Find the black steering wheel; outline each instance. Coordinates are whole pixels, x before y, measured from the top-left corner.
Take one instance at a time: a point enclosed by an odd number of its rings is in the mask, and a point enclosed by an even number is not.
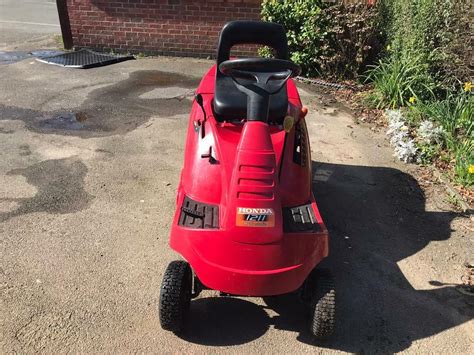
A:
[[[260,88],[265,91],[270,95],[275,94],[281,90],[288,79],[296,76],[300,74],[301,68],[296,64],[288,60],[269,58],[241,58],[239,59],[233,59],[222,62],[219,66],[219,70],[225,75],[232,77],[238,88],[242,86],[249,88],[249,85]]]
[[[268,58],[243,58],[228,60],[223,62],[219,65],[219,69],[223,74],[231,77],[238,90],[247,95],[247,120],[268,122],[269,109],[270,99],[271,95],[278,93],[289,79],[296,76],[301,72],[301,68],[293,62],[287,60]]]

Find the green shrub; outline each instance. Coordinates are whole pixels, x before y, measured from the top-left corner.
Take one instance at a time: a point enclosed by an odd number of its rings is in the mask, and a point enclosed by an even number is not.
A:
[[[377,79],[376,87],[386,86],[385,90],[373,94],[381,105],[387,102],[401,106],[407,102],[398,98],[394,103],[394,93],[387,89],[397,86],[394,80],[406,80],[397,77],[397,73],[405,72],[406,66],[411,68],[416,61],[416,79],[418,91],[414,89],[413,96],[427,100],[426,95],[419,97],[422,92],[427,88],[430,95],[434,94],[433,99],[445,99],[452,91],[456,92],[461,87],[463,82],[470,81],[471,41],[470,21],[469,12],[471,4],[466,0],[380,0],[378,5],[381,16],[385,25],[383,29],[387,44],[386,58],[380,62],[380,68],[373,68],[374,74],[369,75],[369,79]],[[388,82],[381,84],[385,77]]]
[[[284,26],[287,32],[288,43],[291,59],[302,67],[304,73],[313,74],[321,69],[317,64],[317,59],[322,53],[322,42],[324,41],[326,24],[322,22],[324,19],[320,16],[324,2],[320,0],[302,0],[298,1],[282,0],[264,0],[262,4],[262,19],[266,21],[278,23]]]
[[[419,151],[419,163],[423,165],[431,164],[439,155],[440,151],[440,149],[439,145],[429,144],[418,144],[417,147]]]
[[[473,101],[470,84],[472,72],[470,69],[472,52],[470,47],[472,32],[470,28],[471,14],[469,0],[379,0],[378,7],[384,23],[383,33],[387,46],[384,58],[375,66],[371,68],[366,78],[373,83],[373,89],[365,98],[366,102],[378,108],[389,108],[406,107],[407,121],[413,131],[426,130],[430,123],[442,128],[442,141],[431,141],[417,140],[420,162],[428,163],[436,159],[453,166],[455,180],[466,186],[472,186],[474,182],[474,174],[470,170],[474,164]]]
[[[432,97],[433,93],[434,83],[428,72],[426,63],[425,65],[420,57],[406,58],[397,58],[392,56],[387,59],[379,61],[378,65],[372,67],[367,76],[366,80],[373,83],[374,89],[367,98],[373,107],[380,108],[389,108],[393,109],[408,105],[410,101],[415,101]]]
[[[289,48],[292,60],[301,66],[305,75],[315,75],[333,78],[354,78],[365,69],[366,65],[374,55],[374,49],[378,43],[377,30],[377,11],[364,5],[332,5],[321,0],[264,0],[262,4],[262,20],[281,23],[287,31]]]
[[[437,80],[439,89],[438,94],[444,95],[443,90],[452,90],[456,85],[469,79],[469,67],[471,59],[470,49],[471,37],[470,23],[471,3],[467,0],[379,0],[379,8],[385,22],[384,31],[387,42],[391,49],[390,55],[395,55],[402,60],[416,56],[429,66],[431,76]]]
[[[445,100],[426,102],[420,102],[410,108],[409,113],[413,126],[424,120],[429,120],[434,122],[441,127],[443,131],[442,138],[442,148],[435,145],[421,147],[424,154],[425,162],[431,161],[439,152],[439,148],[445,149],[449,159],[454,161],[454,171],[456,180],[460,183],[466,186],[472,186],[474,183],[474,174],[469,172],[469,167],[474,165],[474,97],[471,93],[461,91],[455,94],[451,92]]]
[[[332,6],[322,10],[322,15],[328,25],[326,30],[327,34],[326,38],[325,53],[319,59],[321,71],[339,79],[354,79],[365,72],[369,64],[373,63],[377,57],[381,47],[379,28],[379,17],[377,8],[365,5],[360,4],[348,5],[340,4]]]
[[[473,117],[474,109],[474,97],[468,93],[462,93],[457,95],[451,94],[445,100],[430,102],[426,104],[421,103],[417,109],[422,112],[422,115],[440,124],[444,131],[444,144],[447,150],[451,153],[454,160],[455,177],[458,182],[467,186],[472,186],[474,182],[474,174],[469,172],[469,167],[474,164],[474,121]]]
[[[470,172],[470,167],[474,166],[474,141],[471,137],[471,139],[466,139],[457,143],[455,154],[455,175],[457,182],[465,186],[470,187],[474,185],[474,173]]]
[[[436,122],[441,126],[448,136],[447,146],[450,148],[450,141],[455,140],[459,137],[470,137],[474,138],[474,121],[473,117],[474,109],[474,98],[471,94],[462,92],[455,94],[451,93],[446,99],[438,101],[433,101],[425,103],[421,102],[412,108],[423,118],[429,119]]]

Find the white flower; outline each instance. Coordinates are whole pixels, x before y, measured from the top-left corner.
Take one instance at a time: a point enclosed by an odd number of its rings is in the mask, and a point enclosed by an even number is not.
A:
[[[403,161],[406,163],[412,162],[415,160],[418,149],[416,146],[414,141],[410,139],[409,139],[405,141],[400,141],[398,145],[395,147],[394,152],[395,150],[394,156]]]
[[[409,132],[409,128],[406,124],[402,112],[399,110],[386,110],[385,113],[389,124],[388,125],[387,135],[390,136],[390,143],[394,148],[394,156],[403,161],[407,163],[415,160],[417,152],[417,148],[414,141],[411,138]]]
[[[399,142],[402,142],[410,138],[407,131],[402,131],[400,130],[391,136],[390,140],[390,144],[393,146],[395,146],[399,145]]]
[[[385,112],[386,116],[389,121],[389,122],[394,121],[402,121],[403,123],[404,119],[401,110],[386,110]]]
[[[386,135],[390,135],[394,134],[400,130],[405,124],[403,117],[400,110],[386,110],[385,113],[386,116],[389,124],[389,128]]]
[[[387,131],[387,135],[390,135],[388,136],[398,133],[404,126],[404,122],[400,121],[390,121],[388,126],[389,128]]]
[[[435,126],[433,122],[426,120],[422,122],[417,130],[417,134],[420,138],[422,143],[429,144],[439,141],[440,138],[443,133],[443,129],[440,127]]]

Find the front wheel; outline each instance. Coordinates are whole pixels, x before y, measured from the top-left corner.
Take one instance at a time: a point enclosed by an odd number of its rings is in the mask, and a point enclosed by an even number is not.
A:
[[[328,270],[315,270],[311,276],[312,290],[310,308],[310,332],[317,340],[325,340],[334,333],[336,324],[335,320],[336,316],[336,295],[334,279]]]
[[[189,310],[192,287],[192,274],[191,269],[188,263],[184,261],[173,261],[168,266],[164,274],[160,292],[159,305],[159,309],[160,323],[163,329],[179,333],[182,329]]]

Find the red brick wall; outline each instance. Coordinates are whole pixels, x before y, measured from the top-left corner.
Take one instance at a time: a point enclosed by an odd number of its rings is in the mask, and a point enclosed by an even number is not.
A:
[[[165,55],[207,57],[215,55],[219,31],[227,21],[241,19],[260,19],[260,0],[109,0],[67,0],[68,11],[74,47],[87,47],[99,49],[149,53]]]

